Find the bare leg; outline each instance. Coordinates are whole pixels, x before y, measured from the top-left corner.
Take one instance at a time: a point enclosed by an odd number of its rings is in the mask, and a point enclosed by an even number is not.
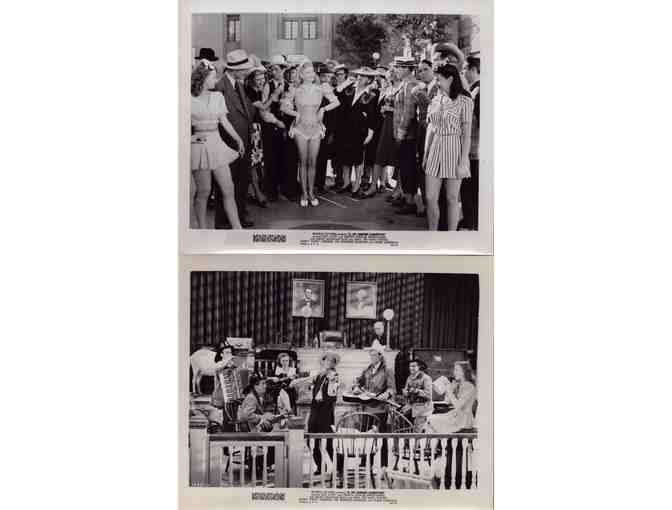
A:
[[[461,203],[459,201],[459,195],[462,179],[447,179],[445,189],[447,204],[447,228],[449,231],[453,231],[457,230],[457,226],[460,218]]]
[[[192,172],[192,176],[196,185],[194,204],[195,214],[196,212],[197,228],[202,229],[206,229],[206,222],[207,202],[210,195],[211,189],[212,172],[209,170],[196,170]]]
[[[342,167],[343,187],[344,188],[348,187],[351,183],[351,171],[352,167],[349,165],[345,165]]]
[[[297,133],[294,138],[296,142],[298,151],[299,173],[302,192],[302,199],[307,199],[308,195],[307,170],[308,166],[308,141]]]
[[[365,194],[367,197],[376,193],[378,189],[378,183],[380,179],[381,184],[383,183],[382,176],[383,169],[379,164],[374,164],[372,172],[372,179],[371,184]]]
[[[253,191],[254,196],[257,201],[261,203],[266,203],[266,198],[263,192],[261,191],[259,183],[260,179],[259,178],[259,167],[262,165],[258,165],[253,167],[251,171],[251,178],[252,176],[251,184]]]
[[[426,203],[428,226],[428,230],[433,231],[438,230],[439,214],[439,206],[438,199],[441,188],[442,180],[443,179],[429,175],[425,175],[425,189]]]
[[[361,164],[356,166],[355,169],[355,179],[352,188],[352,192],[355,193],[359,190],[361,182],[361,179],[363,171],[363,163]]]
[[[229,166],[225,165],[218,168],[213,171],[214,176],[222,192],[223,202],[224,208],[230,223],[233,229],[241,229],[242,227],[239,219],[237,206],[235,199],[235,190]]]
[[[315,198],[314,193],[314,188],[316,169],[316,162],[321,142],[321,138],[315,138],[308,141],[307,148],[307,159],[308,167],[307,171],[308,189],[308,195],[311,200]]]

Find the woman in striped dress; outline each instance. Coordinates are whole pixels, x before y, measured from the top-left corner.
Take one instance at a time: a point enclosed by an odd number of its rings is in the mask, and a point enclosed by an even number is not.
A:
[[[427,118],[427,129],[423,165],[425,176],[428,226],[429,230],[437,230],[439,219],[439,195],[442,185],[445,185],[448,230],[456,230],[459,221],[460,207],[459,198],[462,179],[470,176],[469,165],[469,155],[472,118],[474,104],[470,94],[463,86],[458,69],[450,63],[439,67],[435,72],[440,89],[428,107]]]

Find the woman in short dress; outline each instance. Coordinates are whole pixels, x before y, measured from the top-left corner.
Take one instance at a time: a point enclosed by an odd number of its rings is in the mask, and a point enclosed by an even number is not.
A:
[[[323,122],[324,113],[339,106],[339,102],[329,85],[325,83],[320,85],[316,80],[316,75],[312,62],[304,62],[299,69],[300,85],[290,90],[283,99],[281,106],[282,111],[294,119],[288,135],[295,140],[299,156],[299,174],[302,193],[300,200],[301,207],[307,207],[308,203],[315,208],[319,203],[314,193],[316,161],[321,141],[326,131]],[[326,97],[329,103],[321,108],[322,98]]]
[[[216,70],[208,60],[201,60],[192,72],[191,85],[191,124],[192,128],[191,145],[192,201],[198,229],[206,228],[207,201],[211,191],[211,184],[213,175],[222,192],[224,208],[233,229],[242,229],[238,216],[229,164],[244,154],[243,142],[227,118],[228,111],[224,97],[221,92],[211,90],[216,85]],[[226,145],[222,140],[218,130],[219,123],[238,145],[237,152]]]
[[[447,209],[447,230],[457,230],[460,212],[459,193],[462,179],[470,176],[469,165],[469,152],[471,140],[471,126],[474,103],[470,94],[463,86],[458,69],[449,63],[438,67],[435,73],[439,86],[439,91],[429,105],[427,115],[428,124],[425,145],[423,167],[425,174],[425,185],[428,225],[429,230],[437,230],[439,219],[439,195],[443,181],[445,182]]]

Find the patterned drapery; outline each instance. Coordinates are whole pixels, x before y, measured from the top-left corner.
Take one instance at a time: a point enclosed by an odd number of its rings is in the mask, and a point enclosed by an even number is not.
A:
[[[346,282],[371,282],[377,284],[376,317],[381,320],[384,309],[391,308],[395,315],[391,323],[391,346],[398,349],[405,347],[460,348],[476,349],[478,310],[478,275],[395,273],[249,272],[191,272],[191,350],[203,345],[213,345],[226,337],[252,337],[255,345],[291,342],[295,345],[303,345],[305,318],[292,316],[292,280],[296,278],[321,280],[325,281],[324,318],[308,319],[309,338],[313,339],[320,330],[337,330],[346,332],[350,346],[369,341],[375,320],[346,318]]]
[[[424,287],[422,274],[376,273],[255,272],[191,272],[191,350],[201,345],[212,345],[226,337],[252,337],[256,344],[278,343],[291,341],[296,345],[303,345],[305,318],[292,316],[292,280],[296,278],[321,280],[325,281],[324,318],[308,319],[309,338],[313,338],[320,330],[338,330],[346,332],[350,343],[370,338],[374,320],[364,319],[346,319],[346,283],[354,281],[363,282],[373,282],[377,284],[377,297],[376,316],[381,320],[383,310],[391,307],[396,315],[392,321],[391,340],[392,346],[411,345],[420,337],[422,332]]]

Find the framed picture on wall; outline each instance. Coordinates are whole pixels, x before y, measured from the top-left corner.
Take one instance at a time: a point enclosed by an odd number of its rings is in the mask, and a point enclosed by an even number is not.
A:
[[[359,319],[375,319],[377,307],[377,284],[374,282],[346,282],[346,289],[347,298],[346,311],[346,318]]]
[[[292,316],[296,317],[317,318],[324,318],[324,280],[292,279],[292,285],[293,290],[292,297]]]

